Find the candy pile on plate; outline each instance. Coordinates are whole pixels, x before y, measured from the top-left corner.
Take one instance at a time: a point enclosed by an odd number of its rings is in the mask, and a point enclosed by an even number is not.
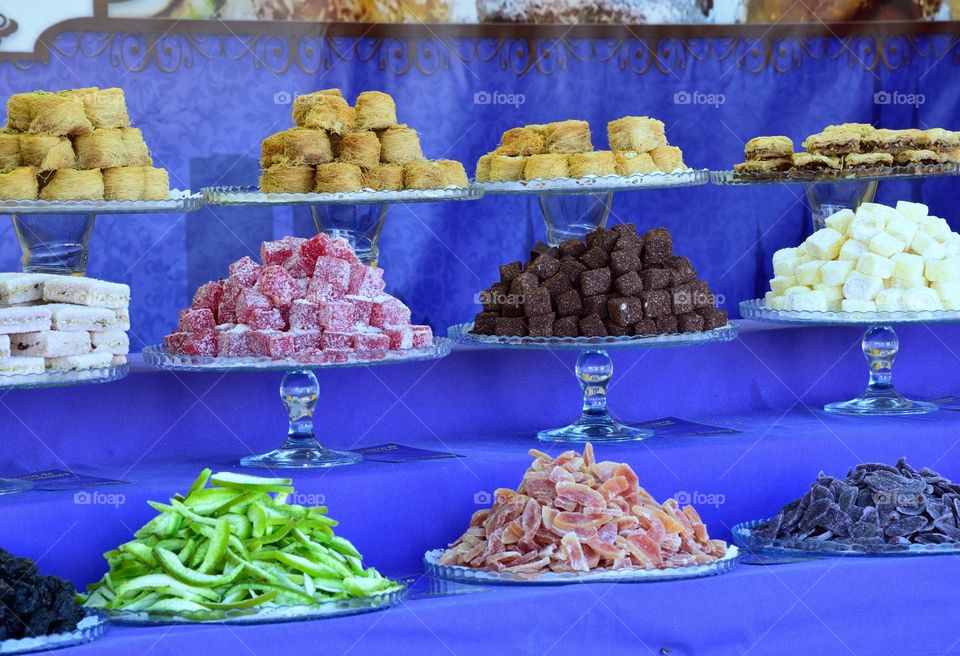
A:
[[[130,290],[127,285],[88,278],[42,274],[0,273],[0,375],[42,374],[46,371],[59,372],[94,369],[125,364],[129,346],[129,310]]]
[[[84,616],[83,608],[75,601],[76,592],[72,583],[56,576],[40,574],[35,563],[27,558],[17,558],[0,548],[0,641],[41,636],[74,631]]]
[[[266,607],[307,605],[384,593],[399,589],[398,583],[381,576],[374,568],[363,569],[362,556],[349,541],[333,533],[338,522],[329,517],[325,506],[310,507],[286,502],[294,492],[290,479],[275,479],[203,470],[185,496],[176,495],[166,503],[148,502],[160,513],[135,533],[135,539],[105,553],[110,570],[100,581],[88,587],[87,606],[118,611],[195,614],[199,620],[215,611],[255,610]]]
[[[852,545],[897,545],[954,543],[960,541],[960,486],[927,467],[916,471],[902,457],[895,466],[875,463],[858,465],[843,479],[820,475],[803,497],[784,506],[775,517],[753,528],[754,536],[770,539],[840,543]]]
[[[661,504],[638,485],[638,478],[629,465],[615,462],[595,462],[592,445],[586,444],[583,455],[570,450],[554,458],[535,450],[530,451],[535,460],[524,476],[518,490],[500,489],[495,492],[493,507],[475,512],[468,530],[444,552],[440,564],[510,572],[588,572],[592,570],[631,568],[658,569],[708,563],[721,559],[726,552],[726,542],[710,539],[705,526],[694,508],[688,505],[681,510],[675,498]]]
[[[766,294],[765,305],[773,310],[825,312],[829,311],[872,312],[960,310],[960,234],[952,232],[946,220],[928,214],[927,205],[899,200],[895,208],[873,203],[864,203],[854,212],[848,209],[840,210],[826,219],[826,227],[814,233],[800,247],[780,249],[773,256],[774,278],[770,281],[771,291]]]
[[[384,358],[387,352],[430,348],[434,342],[430,326],[410,325],[411,311],[400,301],[384,292],[385,286],[382,268],[361,264],[347,240],[320,234],[310,239],[290,237],[261,244],[261,264],[246,256],[229,265],[229,278],[205,283],[196,291],[191,307],[180,311],[178,329],[164,338],[165,350],[171,354],[198,356],[242,357],[257,356],[279,359],[296,358],[300,361],[322,363],[345,362],[352,357],[368,360]]]

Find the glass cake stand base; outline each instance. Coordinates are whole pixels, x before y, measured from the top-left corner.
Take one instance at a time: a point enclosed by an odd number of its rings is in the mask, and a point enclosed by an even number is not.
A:
[[[333,236],[344,238],[354,249],[357,256],[364,265],[375,266],[379,258],[378,242],[383,228],[388,207],[386,203],[372,204],[343,205],[326,204],[309,206],[316,230]]]
[[[813,230],[816,231],[826,227],[825,219],[839,210],[848,209],[855,211],[861,204],[873,201],[877,188],[877,180],[855,180],[840,182],[814,182],[805,184],[808,202],[812,213]]]
[[[551,246],[556,246],[569,239],[583,239],[591,232],[606,225],[612,202],[613,192],[602,192],[600,193],[586,193],[566,195],[539,195],[539,203],[546,227],[547,239]]]
[[[12,216],[15,233],[22,250],[21,266],[24,273],[38,273],[85,276],[88,258],[89,242],[95,222],[95,214],[22,214]]]
[[[0,495],[21,492],[29,489],[33,486],[27,481],[16,479],[0,478]]]

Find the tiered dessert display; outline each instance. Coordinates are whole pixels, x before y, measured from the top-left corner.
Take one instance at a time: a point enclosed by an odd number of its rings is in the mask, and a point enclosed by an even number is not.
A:
[[[917,471],[902,458],[893,466],[877,463],[860,464],[843,479],[821,474],[802,497],[786,505],[772,518],[739,524],[733,527],[734,539],[740,547],[766,560],[775,560],[846,555],[875,556],[885,555],[910,556],[953,554],[960,552],[960,505],[960,486],[928,467]]]
[[[571,120],[541,125],[529,125],[506,130],[496,150],[481,157],[477,163],[475,181],[485,194],[533,194],[538,196],[547,229],[548,242],[555,246],[568,239],[582,239],[589,231],[606,225],[614,191],[702,185],[708,182],[708,170],[691,170],[684,164],[681,149],[668,144],[663,123],[655,118],[628,116],[607,123],[610,151],[594,151],[589,124],[585,121]]]
[[[186,371],[285,371],[280,393],[291,420],[288,438],[280,448],[266,454],[242,458],[242,465],[262,467],[322,467],[360,462],[360,454],[330,450],[320,444],[314,435],[313,412],[320,391],[313,369],[388,364],[436,359],[448,355],[453,345],[447,339],[435,339],[429,326],[410,325],[411,312],[402,302],[386,293],[382,268],[362,264],[347,240],[321,233],[308,240],[290,237],[261,245],[261,265],[246,257],[230,265],[228,278],[210,282],[197,289],[191,307],[181,311],[177,330],[164,338],[164,346],[144,349],[145,362],[164,369]]]
[[[465,343],[511,348],[530,348],[580,351],[575,371],[585,394],[581,418],[568,427],[538,432],[539,440],[564,442],[596,442],[637,440],[652,436],[651,430],[625,426],[611,417],[607,409],[606,388],[614,373],[608,349],[675,347],[729,341],[736,337],[736,328],[728,323],[727,313],[715,307],[715,299],[706,281],[699,280],[690,259],[674,255],[672,236],[666,228],[656,228],[640,236],[633,224],[619,224],[612,229],[598,228],[586,236],[586,242],[571,238],[556,247],[538,243],[526,264],[516,262],[500,266],[500,280],[480,294],[484,309],[472,323],[451,327],[451,337]]]
[[[709,537],[705,526],[693,506],[681,507],[675,498],[659,503],[640,486],[637,475],[627,463],[595,462],[592,444],[586,444],[582,455],[568,450],[555,458],[535,450],[529,452],[535,458],[516,491],[504,488],[495,491],[492,508],[475,511],[467,531],[445,550],[433,550],[424,556],[428,575],[459,581],[481,583],[521,583],[550,585],[599,581],[638,581],[704,577],[730,571],[737,562],[737,548]]]
[[[870,376],[866,392],[855,400],[825,405],[826,412],[857,415],[918,414],[937,410],[936,404],[907,400],[892,385],[892,367],[899,345],[893,325],[960,321],[960,234],[953,233],[944,219],[929,215],[926,205],[900,201],[895,208],[865,202],[854,212],[845,208],[826,218],[826,227],[816,232],[797,248],[782,249],[773,255],[774,277],[770,282],[771,290],[764,299],[741,302],[741,313],[745,318],[784,323],[823,325],[868,325],[863,341],[863,351],[869,364]]]
[[[862,203],[873,201],[878,181],[888,179],[903,179],[960,174],[960,133],[939,128],[894,130],[873,128],[870,124],[847,123],[829,126],[821,132],[808,136],[803,142],[804,152],[795,152],[791,138],[782,135],[756,137],[747,142],[744,153],[746,161],[735,165],[733,171],[715,171],[710,174],[714,183],[726,185],[785,183],[801,183],[805,185],[816,229],[822,228],[826,217],[842,208],[855,209]]]
[[[301,620],[373,611],[396,605],[404,598],[405,584],[383,577],[375,568],[363,568],[362,557],[350,541],[333,533],[338,522],[328,516],[325,506],[305,506],[287,501],[295,495],[291,479],[257,477],[226,472],[214,474],[208,469],[203,471],[185,495],[175,495],[167,504],[148,502],[159,513],[135,533],[135,539],[104,554],[110,569],[101,580],[89,586],[86,606],[107,611],[113,621],[134,624],[164,623],[256,623]]]
[[[418,133],[407,125],[398,123],[395,102],[390,95],[377,91],[365,91],[359,94],[354,105],[348,105],[340,89],[328,89],[296,97],[293,106],[294,127],[268,137],[262,142],[260,187],[211,187],[203,190],[207,203],[218,205],[308,205],[318,231],[346,238],[363,263],[374,264],[378,261],[378,241],[389,204],[479,198],[479,192],[470,188],[463,164],[449,159],[427,160],[422,153]]]
[[[22,267],[25,272],[85,275],[89,240],[97,214],[132,214],[191,211],[199,206],[200,198],[185,191],[170,190],[167,172],[161,168],[154,168],[141,132],[131,126],[122,89],[83,88],[51,93],[41,91],[12,95],[7,102],[7,126],[0,135],[0,211],[11,214],[23,254]]]

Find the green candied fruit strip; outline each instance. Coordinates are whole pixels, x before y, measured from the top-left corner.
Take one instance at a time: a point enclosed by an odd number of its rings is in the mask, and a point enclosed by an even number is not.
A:
[[[171,502],[171,512],[176,514],[187,520],[195,523],[213,527],[218,520],[200,515],[192,511],[179,501],[172,499]]]
[[[368,596],[375,593],[389,590],[395,588],[396,584],[389,579],[379,578],[347,577],[343,581],[347,591],[352,595],[357,597]]]
[[[252,505],[247,510],[247,516],[251,523],[251,533],[253,538],[262,538],[265,534],[267,530],[267,517],[266,513],[262,507],[257,505]]]
[[[247,540],[251,535],[252,529],[252,525],[245,515],[233,513],[227,513],[220,518],[226,520],[231,527],[231,533],[241,540]]]
[[[258,596],[248,598],[241,601],[216,603],[210,602],[202,602],[203,606],[212,610],[223,610],[246,609],[254,608],[262,605],[274,600],[278,594],[278,590],[270,590]]]
[[[362,559],[362,556],[352,543],[346,539],[338,536],[333,536],[329,539],[328,546],[338,552],[346,556],[351,556],[358,559]]]
[[[139,561],[144,564],[151,567],[156,567],[157,563],[152,554],[151,547],[139,542],[129,542],[119,546],[120,551],[130,554]]]
[[[209,609],[195,602],[183,599],[171,598],[162,599],[143,609],[149,612],[160,613],[184,613],[203,612]]]
[[[179,515],[160,510],[160,514],[152,519],[134,534],[138,539],[143,539],[153,536],[164,538],[172,537],[176,534],[180,527],[182,519]],[[154,502],[147,502],[152,505]]]
[[[122,599],[143,590],[153,590],[165,588],[175,591],[180,591],[188,595],[199,595],[212,601],[219,601],[219,595],[214,591],[206,588],[188,585],[167,574],[155,573],[132,579],[121,584],[115,589],[117,603]]]
[[[184,565],[188,565],[192,557],[196,550],[197,544],[196,540],[191,538],[187,540],[178,553],[178,558]],[[156,546],[164,546],[159,544]]]
[[[188,568],[181,563],[177,555],[171,552],[158,547],[155,550],[155,556],[158,562],[165,572],[176,579],[192,586],[211,588],[218,587],[232,583],[243,572],[243,567],[238,565],[217,575],[208,574]]]
[[[161,595],[157,592],[144,592],[143,594],[133,600],[129,601],[124,604],[124,610],[134,612],[139,612],[144,610],[161,599]]]
[[[322,577],[338,576],[339,572],[321,563],[312,562],[311,560],[304,557],[282,552],[276,552],[274,555],[276,560],[282,564],[311,576]]]
[[[202,470],[189,489],[186,496],[188,498],[194,493],[206,487],[212,472],[208,467]]]
[[[245,495],[244,491],[227,488],[205,488],[192,493],[181,501],[185,507],[201,516],[211,516],[223,508],[236,502]]]
[[[218,519],[213,530],[213,534],[210,538],[208,549],[202,562],[198,569],[199,573],[208,573],[214,570],[222,564],[226,555],[231,536],[230,531],[231,525],[224,519]]]
[[[283,478],[267,478],[229,472],[221,472],[210,476],[211,485],[219,487],[229,487],[249,491],[274,492],[292,494],[294,490],[290,487],[293,479]]]

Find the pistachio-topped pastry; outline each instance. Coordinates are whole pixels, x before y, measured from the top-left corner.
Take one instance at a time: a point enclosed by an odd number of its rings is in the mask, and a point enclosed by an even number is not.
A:
[[[794,148],[792,140],[785,136],[760,136],[752,139],[747,142],[744,149],[745,158],[748,160],[761,160],[790,158],[794,152]]]

